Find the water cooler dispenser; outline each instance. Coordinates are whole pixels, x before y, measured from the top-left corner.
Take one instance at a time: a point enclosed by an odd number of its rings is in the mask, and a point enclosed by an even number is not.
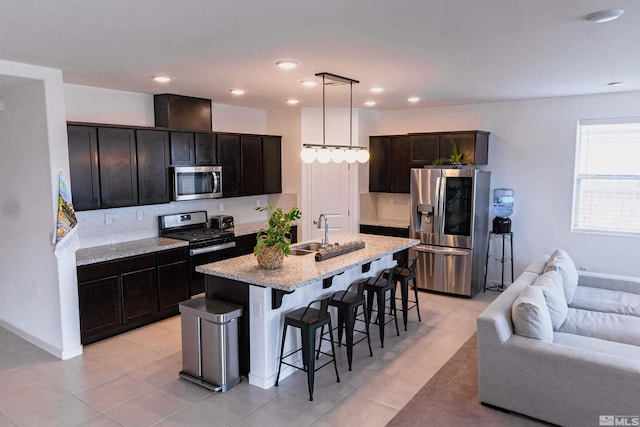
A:
[[[485,267],[484,284],[484,290],[502,291],[506,289],[505,280],[505,263],[510,262],[511,269],[511,282],[514,276],[513,261],[513,234],[511,231],[511,221],[509,217],[513,212],[514,191],[512,189],[500,188],[494,189],[493,204],[493,212],[495,216],[493,220],[493,228],[489,235]],[[493,286],[487,286],[487,277],[490,257],[500,264],[501,270],[500,283]],[[491,242],[498,239],[501,243],[501,251],[499,255],[491,255]],[[505,251],[507,241],[508,243],[508,255]]]
[[[498,188],[494,189],[493,206],[493,214],[496,216],[493,221],[493,233],[498,234],[511,233],[511,219],[509,217],[513,211],[514,192],[512,189]]]

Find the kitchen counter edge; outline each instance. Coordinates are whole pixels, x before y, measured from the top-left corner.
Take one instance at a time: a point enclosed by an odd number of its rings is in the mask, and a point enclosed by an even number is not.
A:
[[[363,249],[318,262],[314,258],[313,254],[301,256],[290,256],[286,258],[282,268],[274,270],[263,269],[258,267],[254,255],[249,255],[203,265],[196,267],[196,271],[210,275],[225,278],[258,286],[276,289],[289,292],[326,278],[332,277],[350,269],[372,262],[384,256],[404,250],[419,244],[419,239],[391,237],[362,234],[351,234],[349,240],[356,238],[365,242],[365,248]],[[296,246],[305,242],[292,245]]]
[[[186,241],[161,237],[156,238],[150,238],[130,241],[113,244],[84,248],[76,250],[76,267],[120,259],[138,255],[146,254],[183,247],[187,247],[190,244]]]

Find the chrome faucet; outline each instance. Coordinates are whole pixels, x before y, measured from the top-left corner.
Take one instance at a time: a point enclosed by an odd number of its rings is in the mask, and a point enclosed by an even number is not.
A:
[[[316,224],[319,230],[322,226],[322,222],[324,222],[324,238],[322,243],[322,247],[326,247],[329,245],[328,236],[329,227],[328,226],[328,218],[333,217],[340,217],[343,215],[339,214],[327,214],[321,213],[317,221],[313,221],[314,224]]]

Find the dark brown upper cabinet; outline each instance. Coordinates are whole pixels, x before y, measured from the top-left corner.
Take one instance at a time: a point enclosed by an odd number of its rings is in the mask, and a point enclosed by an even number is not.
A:
[[[147,130],[136,130],[139,193],[139,205],[166,203],[170,202],[170,185],[168,169],[170,156],[169,151],[169,133],[165,131]]]
[[[217,152],[216,135],[211,133],[195,133],[195,164],[199,166],[204,166],[217,165]]]
[[[449,158],[453,153],[453,142],[463,154],[463,163],[475,165],[486,165],[488,161],[488,132],[476,131],[442,132],[416,133],[406,135],[370,136],[369,192],[410,193],[410,168],[421,168],[427,165],[431,165],[440,158]]]
[[[440,136],[436,134],[416,134],[409,136],[412,146],[412,155],[411,159],[412,163],[416,167],[421,167],[425,165],[431,164],[435,161],[440,158],[440,152],[439,148]]]
[[[223,197],[237,197],[241,195],[241,163],[240,158],[241,154],[240,143],[240,136],[233,134],[217,134],[217,149],[218,161],[222,168],[222,183]]]
[[[282,166],[281,143],[281,136],[262,136],[262,170],[263,178],[262,182],[264,194],[276,194],[282,192]]]
[[[255,195],[264,193],[262,184],[263,176],[262,147],[261,137],[252,135],[241,136],[241,157],[242,179],[242,188],[241,190],[243,195]],[[223,180],[224,178],[224,170],[223,172]]]
[[[369,192],[390,192],[390,166],[389,168],[390,152],[391,148],[390,143],[391,136],[370,136],[370,143],[369,178]]]
[[[101,208],[108,208],[138,205],[137,159],[136,152],[135,134],[133,129],[117,128],[98,128],[98,153],[100,169],[101,203]]]
[[[190,132],[170,132],[170,153],[171,151],[170,160],[172,166],[187,166],[195,164],[195,159],[194,134]]]
[[[67,132],[68,136],[69,163],[70,165],[70,182],[74,207],[77,211],[97,209],[101,207],[100,192],[100,182],[98,156],[97,128],[93,127],[79,126],[68,126]]]

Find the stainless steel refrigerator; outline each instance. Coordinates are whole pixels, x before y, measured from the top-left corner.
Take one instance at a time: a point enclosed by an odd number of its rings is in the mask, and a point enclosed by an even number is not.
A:
[[[416,271],[418,288],[445,293],[470,297],[482,289],[486,256],[488,233],[488,219],[490,203],[490,172],[482,171],[472,168],[461,169],[425,167],[424,169],[411,169],[411,211],[410,226],[411,236],[422,242],[411,250],[411,257],[418,256]]]

